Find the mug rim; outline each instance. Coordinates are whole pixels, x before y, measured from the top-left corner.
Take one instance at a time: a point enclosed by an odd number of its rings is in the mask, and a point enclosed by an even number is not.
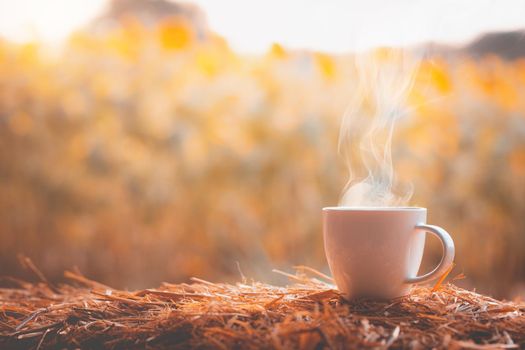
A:
[[[328,207],[323,207],[321,211],[350,211],[348,212],[357,211],[368,211],[372,212],[379,211],[426,211],[428,208],[415,206],[413,207],[383,207],[381,206],[375,207],[341,206],[330,206]]]

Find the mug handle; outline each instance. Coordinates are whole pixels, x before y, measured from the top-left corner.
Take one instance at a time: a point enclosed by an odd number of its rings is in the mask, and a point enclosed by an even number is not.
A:
[[[449,233],[442,228],[437,226],[424,224],[419,224],[415,226],[415,229],[423,230],[423,232],[429,232],[433,234],[439,238],[442,244],[443,250],[443,255],[441,260],[437,267],[432,270],[432,271],[421,276],[412,277],[408,277],[405,281],[407,283],[421,283],[426,282],[439,277],[444,274],[453,262],[455,254],[455,248],[454,243]]]

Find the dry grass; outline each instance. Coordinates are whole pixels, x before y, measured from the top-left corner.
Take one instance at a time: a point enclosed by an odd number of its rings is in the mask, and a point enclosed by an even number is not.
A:
[[[416,287],[409,296],[387,302],[363,300],[346,303],[330,283],[321,281],[327,276],[317,273],[316,278],[306,276],[317,272],[301,267],[296,275],[289,275],[296,283],[288,287],[278,287],[256,282],[248,283],[244,281],[235,285],[210,282],[195,278],[191,284],[173,284],[165,283],[158,288],[131,292],[113,289],[86,278],[78,273],[66,272],[66,276],[72,283],[55,286],[40,276],[41,282],[31,283],[9,278],[10,288],[0,289],[0,349],[53,349],[57,348],[114,349],[232,348],[247,349],[270,348],[284,349],[291,348],[311,349],[330,348],[464,348],[476,349],[525,347],[525,304],[499,301],[449,284],[442,285],[435,291],[427,287]]]

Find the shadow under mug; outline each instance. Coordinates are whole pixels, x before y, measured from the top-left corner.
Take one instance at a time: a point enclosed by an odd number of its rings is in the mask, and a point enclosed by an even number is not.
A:
[[[390,299],[408,294],[412,284],[427,282],[439,277],[449,269],[454,260],[455,250],[453,241],[449,234],[440,227],[426,224],[427,209],[418,207],[325,207],[323,211],[323,228],[325,252],[331,272],[339,290],[349,299],[364,297],[382,299]],[[439,237],[443,247],[443,255],[441,261],[433,271],[417,277],[423,255],[426,231]]]

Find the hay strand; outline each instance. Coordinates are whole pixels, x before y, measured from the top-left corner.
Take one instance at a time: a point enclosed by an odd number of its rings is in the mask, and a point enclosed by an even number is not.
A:
[[[349,303],[331,285],[305,275],[306,272],[326,280],[328,276],[323,276],[306,267],[298,267],[298,275],[277,271],[292,278],[295,284],[288,287],[278,287],[257,282],[232,284],[216,283],[195,278],[192,284],[164,284],[156,289],[146,289],[133,292],[113,289],[71,272],[66,273],[72,284],[63,284],[51,289],[46,281],[17,284],[16,288],[0,288],[0,349],[45,349],[68,348],[97,349],[174,349],[182,348],[247,349],[274,348],[278,349],[363,348],[397,349],[402,348],[429,348],[512,349],[525,347],[525,304],[499,301],[455,286],[449,283],[440,283],[439,288],[414,287],[410,295],[390,301],[359,300]]]

